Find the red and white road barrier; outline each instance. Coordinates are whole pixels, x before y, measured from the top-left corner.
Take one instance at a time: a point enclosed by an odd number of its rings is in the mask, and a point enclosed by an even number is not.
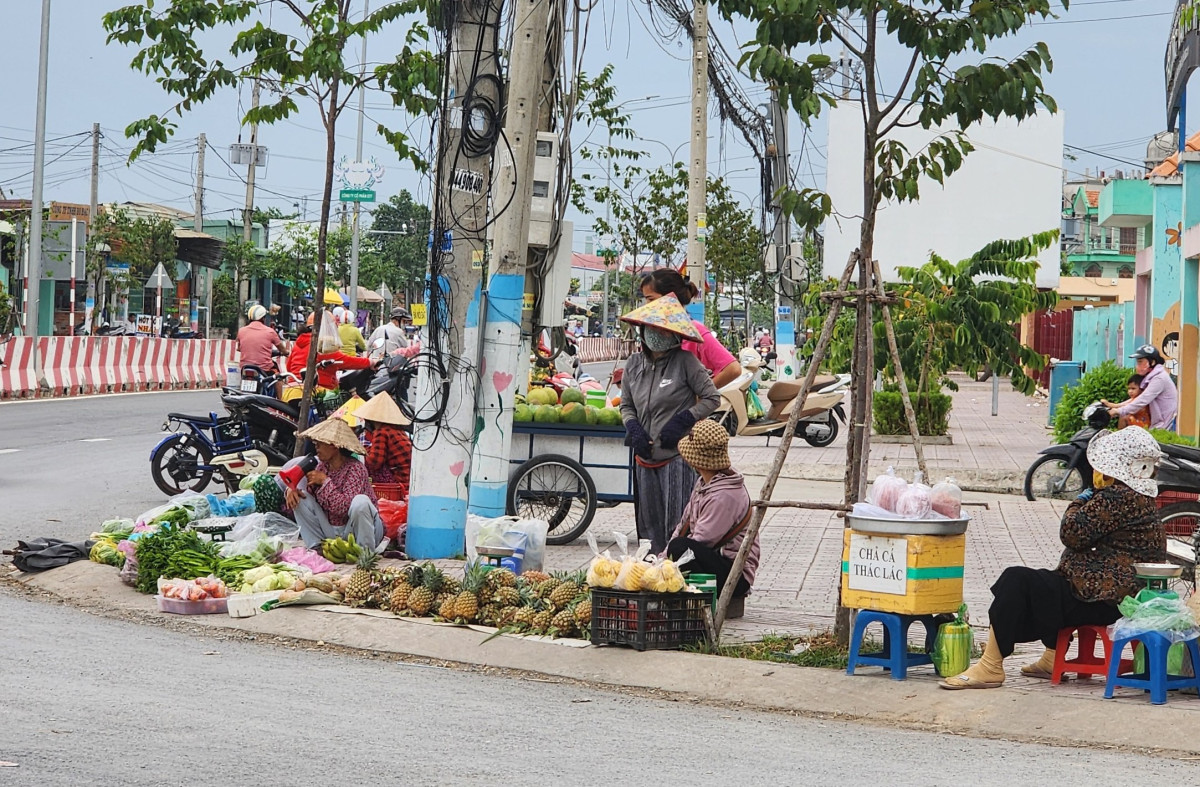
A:
[[[580,337],[577,341],[577,352],[581,363],[593,363],[628,358],[633,351],[635,343],[617,338]]]
[[[0,367],[0,398],[35,396],[40,393],[35,368],[35,357],[37,346],[34,339],[27,337],[14,337],[0,346],[0,359],[3,363]]]
[[[36,397],[45,393],[52,396],[218,387],[225,381],[226,364],[237,359],[236,342],[229,340],[179,340],[150,337],[15,337],[0,346],[0,398]]]

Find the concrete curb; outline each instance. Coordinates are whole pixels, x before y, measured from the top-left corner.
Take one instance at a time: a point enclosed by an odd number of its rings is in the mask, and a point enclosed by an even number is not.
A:
[[[1200,699],[1173,695],[1167,707],[1154,707],[1139,696],[1110,701],[1055,693],[1049,685],[1039,690],[1008,688],[990,691],[945,692],[929,681],[893,681],[873,670],[853,678],[832,670],[677,652],[638,652],[616,648],[574,648],[507,637],[494,637],[467,629],[355,615],[324,614],[300,608],[287,608],[241,620],[215,615],[184,619],[203,628],[226,629],[477,666],[528,672],[610,686],[661,692],[677,699],[981,737],[1077,746],[1132,749],[1163,753],[1200,754],[1200,742],[1192,731],[1191,717],[1164,714],[1200,711]],[[119,583],[113,568],[82,561],[35,575],[17,575],[18,582],[82,606],[112,612],[152,613],[155,601]]]
[[[998,469],[976,470],[959,467],[946,467],[928,463],[930,476],[935,482],[947,477],[953,477],[964,491],[1023,495],[1025,473]],[[786,463],[781,473],[782,477],[800,480],[831,482],[843,482],[844,470],[843,465]],[[918,468],[915,461],[884,464],[870,463],[867,477],[872,478],[892,467],[903,477],[910,478]],[[765,476],[771,467],[770,463],[752,463],[739,466],[739,470],[746,476]]]

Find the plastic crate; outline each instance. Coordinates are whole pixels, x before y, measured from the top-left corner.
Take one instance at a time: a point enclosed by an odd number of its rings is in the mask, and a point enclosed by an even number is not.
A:
[[[224,614],[228,612],[228,598],[213,598],[197,601],[188,601],[166,598],[160,595],[156,595],[157,605],[160,612],[185,615],[210,614]]]
[[[649,649],[679,649],[687,645],[707,641],[708,637],[704,616],[706,610],[710,607],[712,594],[707,592],[653,593],[591,588],[591,643],[631,646],[640,652]]]
[[[386,499],[396,501],[403,501],[407,499],[407,491],[404,484],[398,483],[379,483],[371,482],[377,497],[381,499]]]

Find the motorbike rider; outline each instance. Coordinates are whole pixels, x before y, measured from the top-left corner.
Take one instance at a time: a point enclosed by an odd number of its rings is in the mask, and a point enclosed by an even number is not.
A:
[[[381,325],[371,333],[368,344],[371,349],[371,355],[381,357],[392,353],[398,350],[407,348],[410,344],[406,328],[412,321],[411,314],[404,307],[397,307],[392,309],[389,322]]]
[[[342,353],[340,344],[335,344],[331,341],[327,346],[318,345],[316,386],[321,389],[334,390],[338,388],[337,372],[341,370],[366,369],[378,365],[369,358],[350,356]],[[299,334],[286,362],[286,370],[302,380],[307,367],[308,354],[313,338],[313,315],[309,315],[305,326]],[[291,401],[301,397],[290,388],[285,392],[284,401]],[[333,319],[332,314],[328,312],[322,319]]]
[[[684,350],[696,356],[712,376],[714,385],[719,389],[736,379],[742,372],[742,368],[730,351],[719,342],[704,323],[693,320],[693,324],[701,337],[700,341],[683,340],[682,346]],[[700,294],[697,287],[675,270],[663,268],[643,276],[640,283],[640,289],[643,297],[648,303],[668,294],[673,294],[682,306],[686,306]]]
[[[366,355],[367,344],[359,328],[353,321],[352,313],[348,308],[338,307],[332,312],[337,323],[338,334],[341,341],[341,351],[348,356]]]
[[[1142,408],[1148,407],[1150,415],[1150,428],[1174,430],[1178,405],[1178,391],[1165,366],[1165,359],[1155,346],[1148,344],[1139,347],[1128,357],[1136,359],[1135,370],[1137,374],[1142,375],[1140,395],[1123,403],[1114,403],[1102,399],[1102,404],[1109,409],[1110,415],[1115,417],[1132,415]]]
[[[269,372],[274,366],[272,351],[277,347],[282,354],[288,351],[287,343],[277,333],[264,323],[269,311],[260,304],[254,304],[247,312],[248,324],[240,329],[236,339],[240,357],[239,366],[241,370],[251,365],[260,370]]]

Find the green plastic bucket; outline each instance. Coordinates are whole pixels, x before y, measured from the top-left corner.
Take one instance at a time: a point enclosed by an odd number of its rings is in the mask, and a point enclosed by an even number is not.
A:
[[[690,573],[685,577],[685,581],[689,586],[693,586],[700,590],[709,592],[711,595],[711,603],[714,614],[717,597],[717,580],[716,575],[712,574],[698,573]]]

